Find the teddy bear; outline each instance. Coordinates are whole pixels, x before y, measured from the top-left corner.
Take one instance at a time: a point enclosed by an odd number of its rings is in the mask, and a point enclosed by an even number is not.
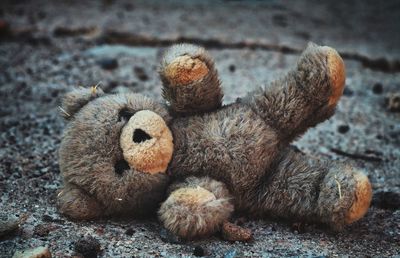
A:
[[[368,177],[358,170],[348,165],[330,161],[323,162],[309,157],[290,145],[310,128],[328,119],[333,115],[345,85],[345,65],[339,54],[332,48],[310,43],[302,53],[295,67],[281,78],[255,90],[231,104],[222,105],[223,91],[213,59],[202,47],[189,44],[173,45],[165,54],[159,69],[165,103],[159,103],[143,95],[131,93],[117,94],[106,94],[97,87],[75,89],[65,95],[60,108],[68,122],[59,148],[59,162],[64,184],[58,196],[59,211],[73,219],[82,220],[93,219],[104,216],[124,216],[135,217],[157,212],[161,223],[171,232],[185,239],[191,239],[211,235],[220,229],[223,222],[229,220],[234,211],[260,218],[274,217],[292,220],[327,224],[336,231],[362,218],[370,205],[372,190]]]

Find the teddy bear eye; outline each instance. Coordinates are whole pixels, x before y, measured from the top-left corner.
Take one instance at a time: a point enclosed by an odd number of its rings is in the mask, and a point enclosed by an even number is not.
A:
[[[115,171],[116,174],[121,175],[127,170],[131,169],[130,168],[127,162],[123,159],[120,160],[116,162],[114,167]]]
[[[127,121],[133,116],[135,112],[134,111],[127,108],[122,108],[119,112],[118,117],[118,121],[122,121],[123,120]]]
[[[133,134],[133,140],[135,143],[139,143],[152,139],[152,137],[144,131],[140,129],[135,129],[134,133]]]

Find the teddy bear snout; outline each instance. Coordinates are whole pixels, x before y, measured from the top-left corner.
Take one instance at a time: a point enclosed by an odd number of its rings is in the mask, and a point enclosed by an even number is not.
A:
[[[165,172],[172,157],[173,149],[173,143],[172,134],[167,125],[162,117],[150,110],[142,110],[135,113],[129,120],[122,130],[120,138],[120,144],[124,158],[131,168],[138,171],[152,174]]]

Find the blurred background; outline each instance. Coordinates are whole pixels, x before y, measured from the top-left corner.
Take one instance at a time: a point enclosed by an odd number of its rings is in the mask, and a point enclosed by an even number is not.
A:
[[[400,1],[242,1],[238,0],[216,1],[209,0],[199,1],[121,1],[117,0],[89,1],[1,0],[0,6],[0,205],[2,212],[14,216],[24,216],[28,218],[17,232],[0,237],[0,257],[10,257],[17,250],[47,245],[54,257],[82,256],[81,243],[90,243],[92,254],[106,257],[147,256],[209,256],[232,257],[307,256],[311,257],[352,256],[400,256],[400,7]],[[347,162],[365,172],[373,183],[374,195],[372,207],[366,217],[339,234],[334,234],[318,226],[283,222],[270,219],[259,221],[243,218],[238,219],[243,226],[251,229],[255,240],[250,243],[227,243],[217,236],[211,239],[182,244],[172,240],[165,235],[154,218],[147,221],[102,221],[79,223],[70,222],[58,214],[55,205],[55,197],[61,182],[57,159],[57,151],[65,124],[57,112],[61,96],[72,87],[97,85],[107,92],[139,92],[161,100],[160,85],[157,69],[163,50],[173,44],[183,42],[199,44],[207,48],[215,58],[225,94],[224,103],[230,103],[256,87],[264,85],[293,68],[299,55],[309,41],[336,48],[344,59],[347,71],[346,88],[336,114],[332,119],[311,130],[294,144],[302,151],[321,159],[333,159]]]

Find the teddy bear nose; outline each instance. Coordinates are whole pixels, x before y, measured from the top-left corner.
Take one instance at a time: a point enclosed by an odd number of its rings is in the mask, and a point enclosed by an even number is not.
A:
[[[145,131],[141,129],[135,129],[133,135],[133,140],[135,143],[139,143],[152,139],[152,137],[147,133]]]

